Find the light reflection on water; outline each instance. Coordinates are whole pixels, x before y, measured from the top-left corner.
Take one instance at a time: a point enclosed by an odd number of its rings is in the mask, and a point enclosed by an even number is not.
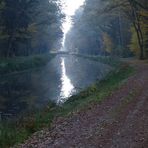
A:
[[[67,76],[66,71],[65,58],[61,57],[61,74],[62,72],[61,81],[61,88],[60,97],[57,102],[59,104],[64,103],[71,95],[72,97],[73,92],[74,94],[74,89],[75,89],[69,77]]]
[[[58,55],[49,62],[46,66],[39,69],[30,70],[22,73],[11,74],[6,76],[0,77],[0,113],[4,119],[8,117],[12,118],[16,116],[23,115],[23,114],[41,109],[47,106],[50,101],[54,102],[58,105],[62,105],[68,98],[93,84],[97,81],[101,80],[113,69],[109,66],[96,61],[75,56],[71,55]]]

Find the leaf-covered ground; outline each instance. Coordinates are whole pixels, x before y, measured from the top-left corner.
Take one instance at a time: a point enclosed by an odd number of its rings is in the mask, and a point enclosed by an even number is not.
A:
[[[53,123],[52,130],[46,129],[36,133],[22,145],[18,147],[27,148],[63,148],[110,148],[148,148],[148,63],[143,62],[139,62],[134,61],[129,63],[135,67],[137,71],[135,75],[130,77],[120,88],[115,91],[106,99],[102,103],[94,104],[74,114],[70,117],[66,118],[59,118]]]

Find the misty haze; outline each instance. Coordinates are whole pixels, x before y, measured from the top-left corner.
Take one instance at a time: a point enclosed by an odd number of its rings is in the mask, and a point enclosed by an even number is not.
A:
[[[23,148],[71,148],[81,148],[109,148],[113,147],[128,148],[148,148],[148,52],[148,0],[48,0],[0,0],[0,148],[14,147]]]

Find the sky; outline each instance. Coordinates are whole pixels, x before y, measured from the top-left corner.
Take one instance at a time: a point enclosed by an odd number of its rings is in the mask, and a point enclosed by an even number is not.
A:
[[[74,15],[76,10],[82,5],[83,5],[83,4],[85,0],[63,0],[64,5],[63,6],[63,11],[66,15],[66,18],[64,23],[63,24],[63,33],[64,31],[63,45],[64,45],[65,38],[67,33],[70,29],[72,25],[71,16],[73,16]]]
[[[65,7],[64,11],[67,15],[72,16],[70,15],[74,15],[74,14],[77,8],[78,9],[82,4],[83,6],[83,4],[85,0],[63,0],[64,4],[65,2]]]

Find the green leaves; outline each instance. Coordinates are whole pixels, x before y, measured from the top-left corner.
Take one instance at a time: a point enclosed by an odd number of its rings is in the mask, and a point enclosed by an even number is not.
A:
[[[40,1],[40,0],[0,0],[0,15],[1,19],[0,26],[0,46],[2,47],[0,50],[0,56],[2,57],[23,56],[40,53],[49,52],[52,48],[56,48],[55,46],[57,42],[61,39],[62,35],[61,25],[63,16],[65,15],[62,15],[59,4],[58,5],[59,0],[52,0],[54,1],[44,0]],[[52,27],[55,26],[57,27]]]

